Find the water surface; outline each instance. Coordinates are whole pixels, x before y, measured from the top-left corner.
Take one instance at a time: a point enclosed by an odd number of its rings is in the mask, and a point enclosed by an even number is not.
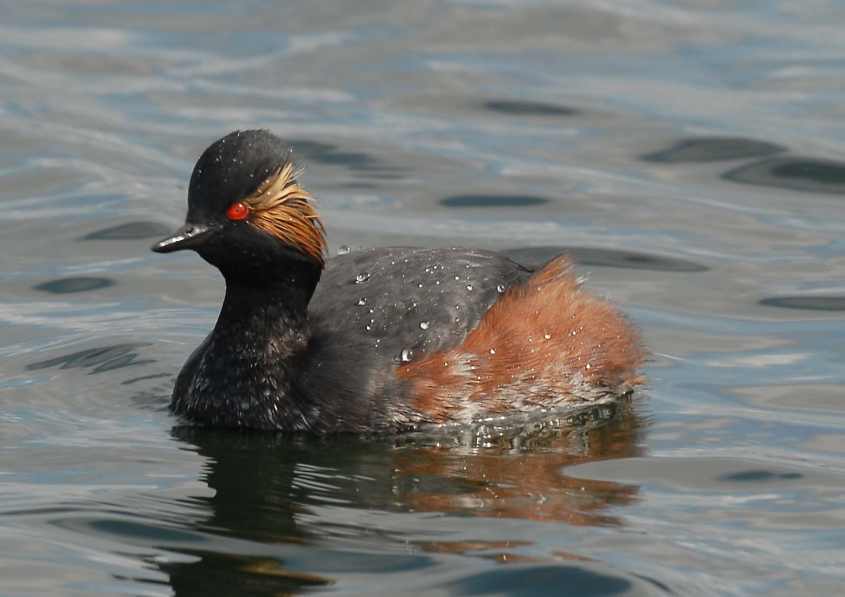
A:
[[[845,580],[845,347],[845,171],[844,12],[838,3],[673,3],[645,0],[618,3],[463,1],[275,4],[256,0],[225,7],[188,2],[36,2],[0,2],[0,184],[2,256],[0,318],[0,562],[3,595],[188,595],[310,592],[550,595],[836,594]],[[319,199],[332,247],[466,245],[501,250],[526,263],[539,263],[562,250],[571,253],[590,288],[620,304],[642,330],[654,356],[646,369],[650,385],[635,398],[526,431],[377,440],[292,438],[183,428],[165,409],[173,376],[213,323],[223,291],[221,279],[193,254],[153,255],[147,247],[184,217],[186,184],[193,162],[206,144],[234,128],[267,127],[289,139],[305,170],[303,181]]]

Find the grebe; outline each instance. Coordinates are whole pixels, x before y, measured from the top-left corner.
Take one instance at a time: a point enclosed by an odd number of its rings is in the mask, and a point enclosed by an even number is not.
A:
[[[222,272],[226,285],[225,299],[213,330],[186,362],[177,379],[171,401],[172,410],[192,422],[209,426],[323,433],[408,431],[425,424],[466,423],[488,416],[539,411],[628,393],[643,380],[636,372],[645,355],[637,331],[613,305],[584,291],[567,258],[559,256],[534,272],[494,252],[466,249],[379,248],[352,252],[327,259],[324,229],[311,196],[298,184],[288,145],[266,130],[233,131],[209,146],[198,160],[189,182],[187,222],[173,235],[155,244],[152,250],[163,253],[190,248]]]

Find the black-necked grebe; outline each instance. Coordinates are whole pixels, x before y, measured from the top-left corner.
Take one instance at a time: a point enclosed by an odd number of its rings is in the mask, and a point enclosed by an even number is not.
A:
[[[464,249],[376,248],[327,258],[324,230],[310,195],[298,184],[287,144],[266,130],[235,131],[209,146],[197,162],[189,183],[187,224],[152,248],[159,253],[191,248],[222,272],[226,285],[225,299],[215,328],[190,357],[177,378],[171,402],[173,411],[196,423],[213,426],[324,433],[404,431],[429,423],[467,423],[486,416],[545,409],[627,393],[642,380],[636,373],[645,356],[637,332],[612,305],[583,291],[566,257],[557,257],[534,272],[494,252]]]

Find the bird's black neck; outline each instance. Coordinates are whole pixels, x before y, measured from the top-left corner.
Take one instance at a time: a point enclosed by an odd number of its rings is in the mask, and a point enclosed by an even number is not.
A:
[[[229,348],[258,359],[259,363],[268,358],[278,363],[278,359],[285,359],[303,349],[308,337],[307,307],[320,276],[320,269],[313,264],[302,262],[285,262],[277,268],[265,268],[259,272],[251,271],[244,275],[236,270],[225,272],[226,293],[214,333],[224,335],[231,344]]]
[[[301,360],[306,356],[310,335],[306,308],[320,275],[320,268],[313,267],[287,267],[261,279],[252,276],[224,275],[226,279],[226,294],[218,320],[197,363],[191,384],[180,399],[174,398],[174,409],[202,422],[216,426],[258,428],[280,430],[309,430],[317,418],[314,407],[296,384]]]
[[[291,293],[287,292],[288,288],[244,286],[227,282],[226,293],[214,331],[231,335],[235,338],[243,336],[246,345],[256,347],[262,344],[264,339],[271,340],[275,338],[285,337],[288,333],[307,330],[307,299],[296,289]]]

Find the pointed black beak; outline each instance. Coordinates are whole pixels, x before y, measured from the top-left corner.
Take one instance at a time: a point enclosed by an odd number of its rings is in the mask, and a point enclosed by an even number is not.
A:
[[[208,238],[213,233],[213,229],[201,224],[191,224],[187,223],[181,227],[172,235],[158,242],[151,247],[152,251],[160,253],[167,253],[180,250],[196,248],[205,242]]]

